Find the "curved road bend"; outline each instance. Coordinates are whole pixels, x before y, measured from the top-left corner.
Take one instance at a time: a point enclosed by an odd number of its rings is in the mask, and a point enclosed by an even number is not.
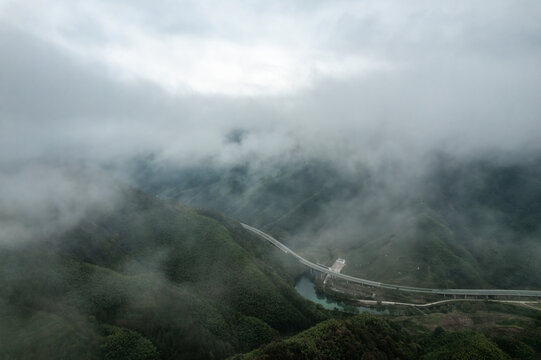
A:
[[[241,223],[244,228],[256,234],[265,239],[284,252],[293,256],[301,263],[317,271],[331,275],[333,277],[361,284],[375,287],[408,292],[445,295],[474,296],[510,296],[533,297],[541,297],[541,290],[514,290],[492,289],[439,289],[415,287],[388,284],[355,277],[335,272],[326,267],[316,264],[305,259],[271,236],[254,227]]]

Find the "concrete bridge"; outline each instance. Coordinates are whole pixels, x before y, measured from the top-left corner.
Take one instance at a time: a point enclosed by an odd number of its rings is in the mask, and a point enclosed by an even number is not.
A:
[[[348,281],[354,283],[381,288],[407,292],[457,296],[505,296],[528,297],[537,297],[541,298],[541,290],[520,290],[498,289],[440,289],[416,287],[389,284],[355,277],[336,272],[327,267],[314,263],[302,257],[280,242],[271,236],[258,229],[246,224],[240,223],[245,229],[263,238],[271,243],[285,253],[294,256],[300,262],[310,268],[325,274],[329,274],[331,277]]]

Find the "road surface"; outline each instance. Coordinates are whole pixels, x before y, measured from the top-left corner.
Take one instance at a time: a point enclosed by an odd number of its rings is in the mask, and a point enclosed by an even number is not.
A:
[[[420,293],[444,295],[457,296],[508,296],[531,297],[541,297],[541,290],[516,290],[494,289],[439,289],[415,287],[389,284],[355,277],[336,272],[327,267],[313,263],[299,255],[271,236],[254,227],[241,223],[245,229],[254,233],[270,242],[275,246],[287,254],[294,256],[298,261],[312,269],[332,276],[332,277],[356,283],[375,287],[414,293]]]
[[[448,299],[427,303],[421,304],[387,301],[365,300],[357,300],[360,304],[374,306],[378,305],[395,306],[408,306],[415,307],[419,308],[430,307],[447,303],[456,302],[487,301],[482,299]],[[522,301],[500,300],[488,300],[489,302],[504,303],[523,306],[539,311],[541,311],[541,308],[534,306],[534,305],[539,303],[536,301]]]

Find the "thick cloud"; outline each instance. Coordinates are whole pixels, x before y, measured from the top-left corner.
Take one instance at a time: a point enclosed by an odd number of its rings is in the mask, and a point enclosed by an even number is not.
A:
[[[120,199],[121,194],[117,185],[103,174],[99,174],[80,168],[73,168],[69,169],[49,164],[37,164],[33,163],[9,168],[3,168],[0,178],[0,245],[19,245],[35,239],[46,239],[59,234],[76,225],[87,216],[95,212],[113,209]]]
[[[325,2],[301,1],[267,2],[165,1],[149,3],[140,1],[59,1],[55,2],[2,0],[0,6],[0,164],[3,181],[8,181],[7,168],[28,166],[21,174],[30,174],[36,163],[73,164],[93,168],[116,168],[136,156],[152,154],[166,165],[183,166],[201,162],[231,165],[243,163],[267,166],[270,160],[307,157],[329,159],[348,168],[360,163],[378,166],[385,161],[422,165],[427,154],[439,150],[467,156],[494,149],[513,153],[539,149],[541,102],[541,6],[538,1],[443,2],[347,1]]]

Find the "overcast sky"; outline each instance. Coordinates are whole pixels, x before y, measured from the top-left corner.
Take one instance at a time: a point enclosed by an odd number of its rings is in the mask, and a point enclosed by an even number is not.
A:
[[[379,164],[387,159],[408,169],[436,150],[467,156],[489,151],[514,153],[539,149],[541,130],[541,8],[540,0],[432,1],[294,1],[144,1],[0,0],[0,243],[14,243],[66,229],[80,221],[89,210],[115,205],[116,198],[110,184],[101,182],[91,169],[120,167],[134,157],[152,153],[160,164],[182,166],[198,163],[231,165],[243,162],[265,167],[272,159],[286,160],[290,157],[317,157],[348,166]]]
[[[0,0],[0,160],[4,166],[37,159],[76,160],[121,161],[148,151],[178,163],[198,161],[211,157],[225,163],[282,156],[293,151],[369,162],[380,156],[418,156],[439,147],[458,152],[472,152],[495,148],[509,150],[538,147],[541,126],[541,1],[509,1],[274,1],[82,1]],[[240,142],[229,142],[231,131],[241,132]]]

